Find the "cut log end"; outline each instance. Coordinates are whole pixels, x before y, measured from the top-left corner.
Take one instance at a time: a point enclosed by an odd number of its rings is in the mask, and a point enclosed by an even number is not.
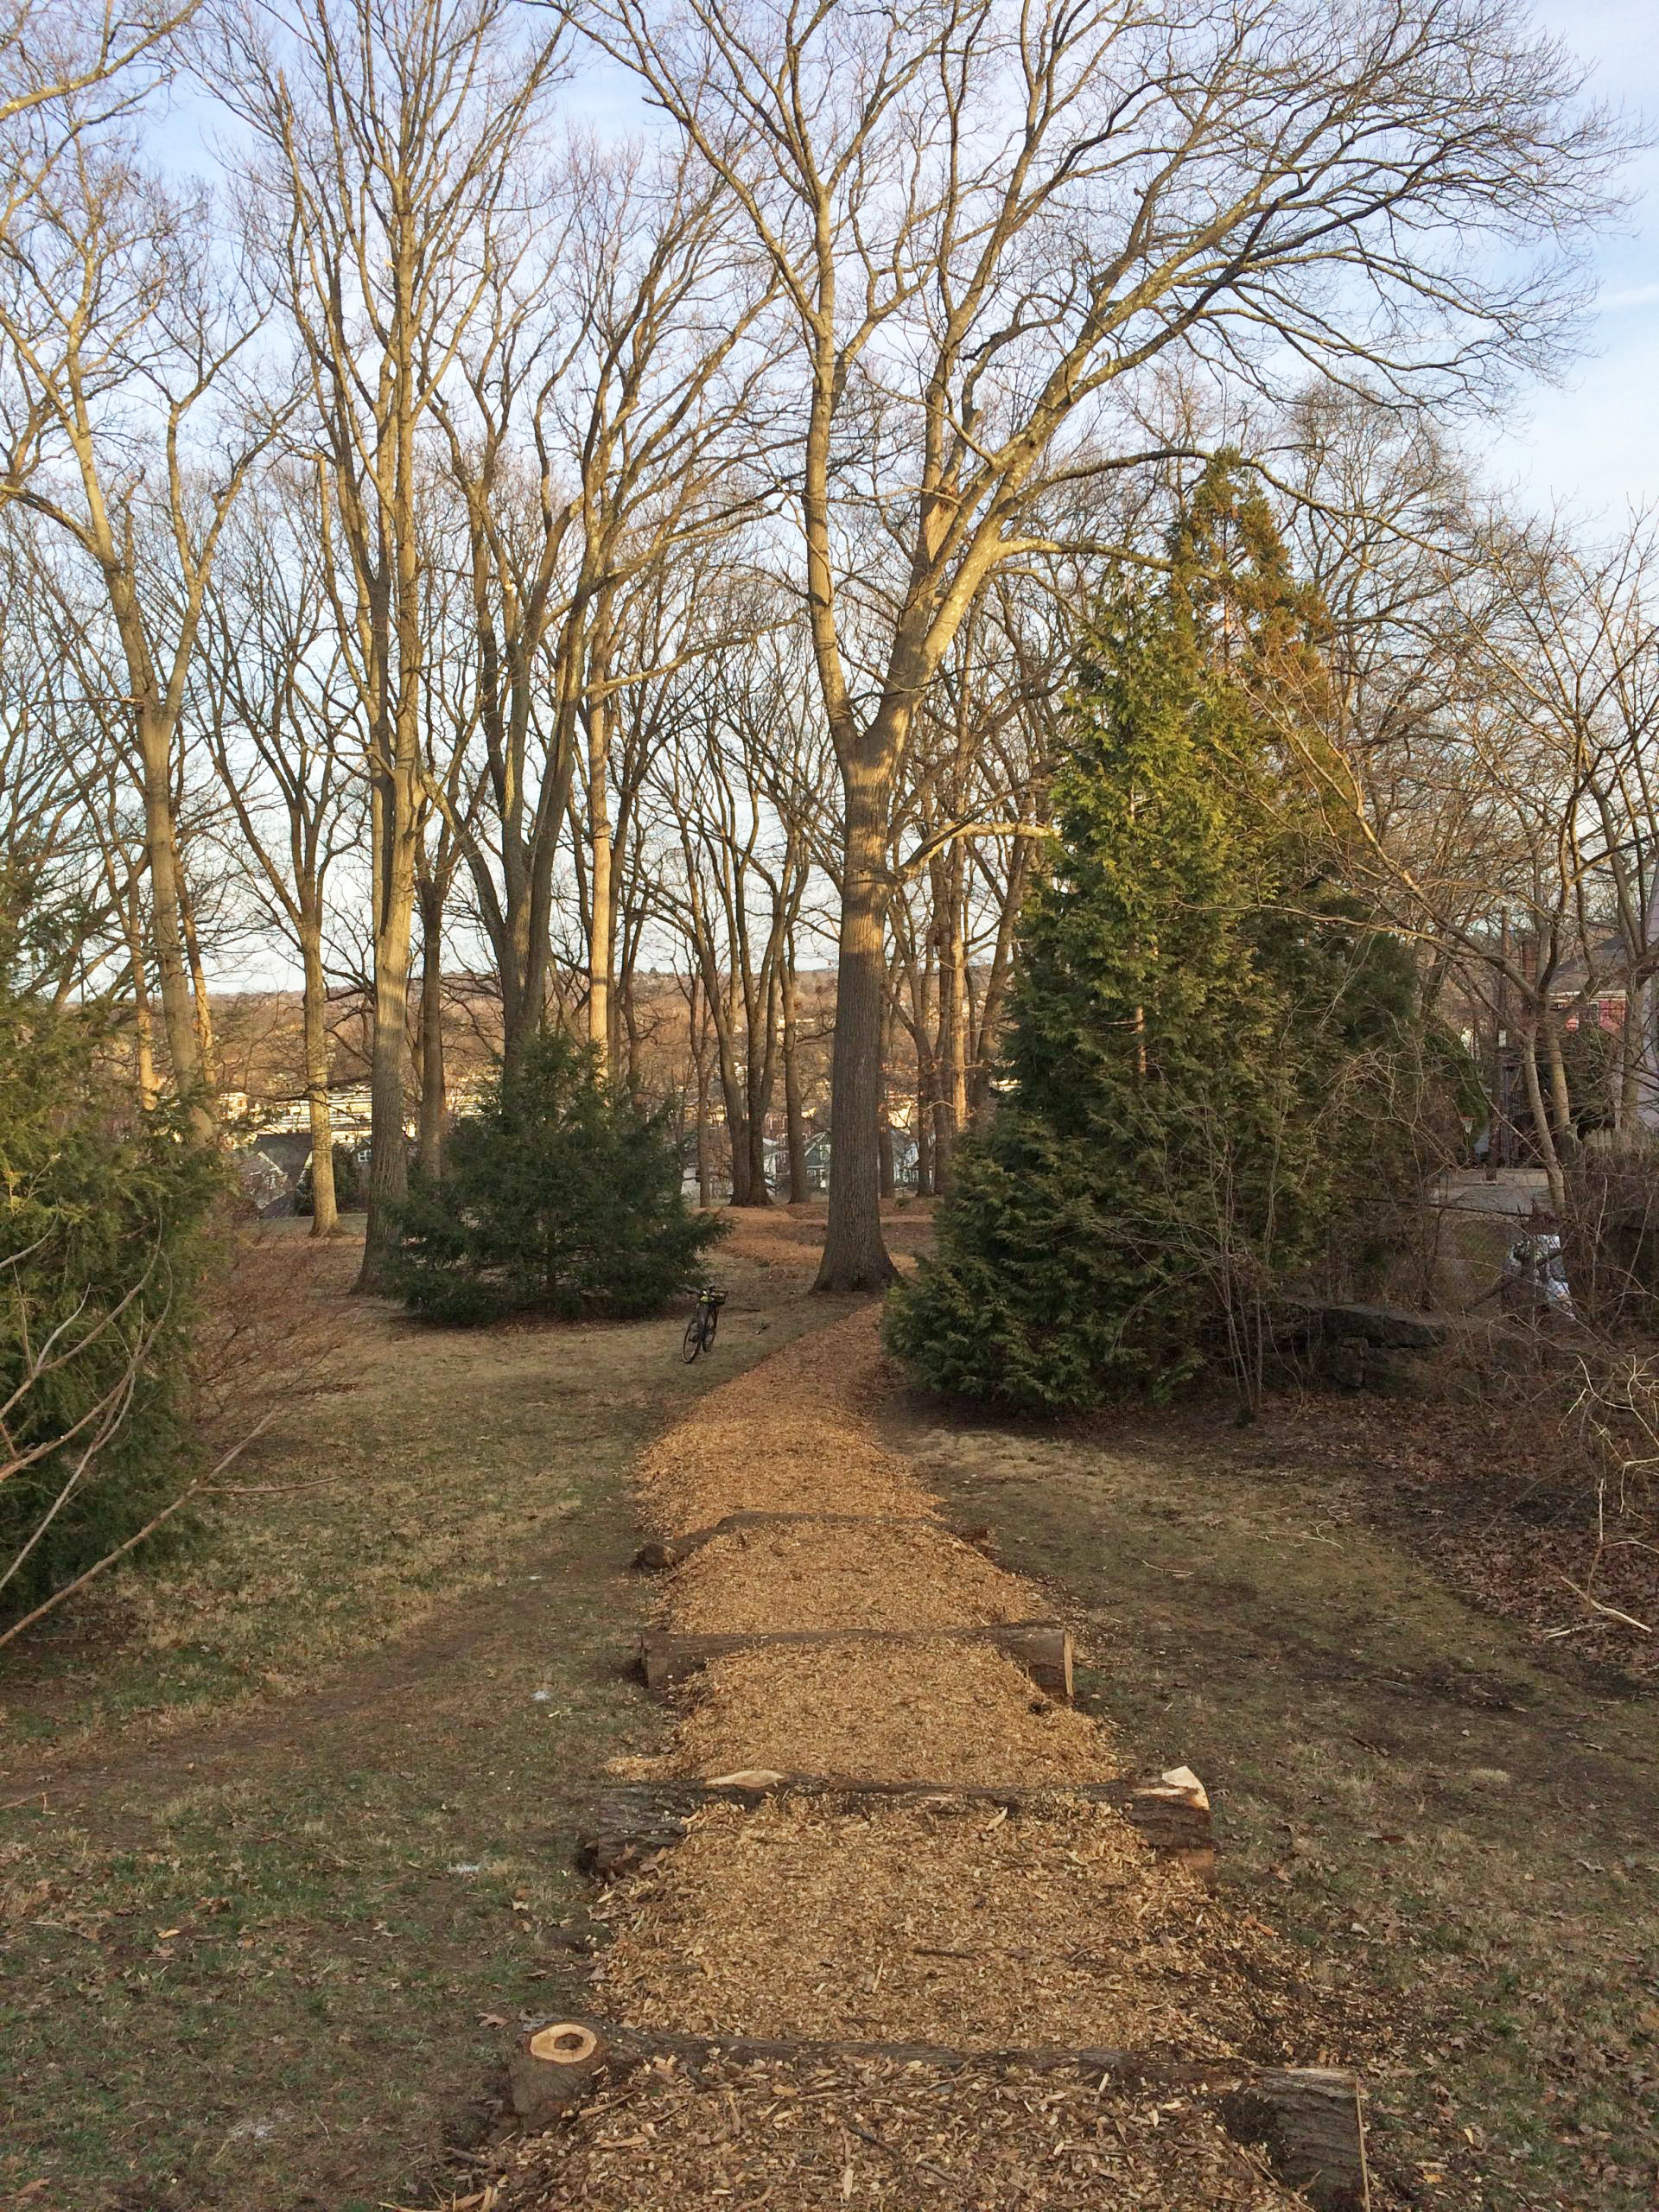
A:
[[[548,2024],[521,2039],[509,2060],[510,2088],[514,2112],[527,2132],[540,2132],[552,2126],[586,2095],[604,2070],[613,2054],[609,2038],[594,2024],[565,2020]]]

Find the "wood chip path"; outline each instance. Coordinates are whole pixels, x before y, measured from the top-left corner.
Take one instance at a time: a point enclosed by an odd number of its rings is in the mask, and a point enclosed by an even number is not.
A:
[[[1340,2055],[1314,2047],[1296,1961],[1265,1925],[1217,1900],[1107,1805],[1052,1799],[1017,1814],[966,1802],[849,1802],[781,1796],[696,1813],[684,1840],[616,1882],[597,1909],[610,1934],[594,1967],[589,2011],[630,2031],[720,2038],[949,2046],[970,2058],[952,2072],[871,2056],[785,2061],[656,2056],[524,2147],[499,2184],[501,2212],[714,2212],[715,2208],[974,2207],[1275,2208],[1302,2204],[1195,2094],[1032,2074],[990,2062],[1009,2048],[1082,2047],[1271,2067],[1336,2064]],[[846,1643],[741,1651],[716,1660],[676,1692],[681,1724],[664,1758],[614,1763],[630,1778],[724,1777],[741,1769],[967,1784],[1102,1780],[1133,1764],[1105,1726],[1042,1694],[1014,1662],[988,1646],[926,1637],[900,1646],[860,1642],[859,1630],[946,1630],[1045,1616],[1052,1600],[938,1525],[936,1502],[879,1439],[872,1415],[883,1383],[875,1311],[865,1308],[713,1392],[643,1459],[640,1519],[663,1539],[747,1511],[882,1516],[899,1526],[801,1522],[717,1535],[664,1578],[662,1626],[681,1634],[849,1630]]]

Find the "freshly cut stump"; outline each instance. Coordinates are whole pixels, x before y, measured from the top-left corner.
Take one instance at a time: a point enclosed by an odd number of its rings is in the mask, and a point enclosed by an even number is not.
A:
[[[732,2206],[770,2204],[783,2212],[844,2212],[849,2203],[902,2212],[1291,2212],[1309,2202],[1280,2183],[1230,2136],[1203,2095],[1059,2077],[1049,2071],[958,2068],[944,2073],[884,2059],[732,2061],[715,2058],[688,2063],[660,2058],[523,2155],[529,2171],[503,2174],[499,2212],[729,2212]]]
[[[905,1630],[959,1627],[1029,1618],[1033,1609],[1030,1586],[988,1561],[970,1545],[935,1527],[898,1524],[796,1524],[740,1532],[702,1548],[677,1570],[671,1595],[675,1628],[684,1634],[858,1629]]]
[[[592,2008],[613,2018],[702,2034],[946,2044],[971,2050],[1014,2046],[1103,2046],[1203,2059],[1236,2056],[1274,2066],[1318,2056],[1293,2049],[1294,1966],[1267,1931],[1242,1916],[1218,1914],[1200,1884],[1148,1851],[1131,1827],[1107,1807],[1065,1804],[1019,1817],[979,1807],[888,1805],[846,1815],[787,1796],[749,1812],[721,1806],[697,1818],[678,1849],[620,1886],[605,1914],[615,1933],[595,1967]]]
[[[950,1783],[995,1783],[1016,1776],[1033,1783],[1057,1779],[1094,1781],[1127,1764],[1118,1741],[1101,1724],[1035,1693],[1029,1676],[996,1650],[940,1639],[906,1646],[903,1676],[895,1680],[890,1650],[855,1640],[806,1649],[756,1648],[716,1661],[698,1678],[696,1700],[682,1721],[673,1766],[686,1776],[713,1776],[747,1767],[826,1773],[874,1780],[918,1778]]]

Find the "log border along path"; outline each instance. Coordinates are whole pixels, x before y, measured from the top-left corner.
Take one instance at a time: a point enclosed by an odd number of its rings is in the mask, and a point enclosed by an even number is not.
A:
[[[1145,1780],[1122,1775],[1109,1730],[1070,1707],[1071,1639],[1062,1624],[1035,1618],[1037,1592],[983,1556],[984,1530],[950,1531],[905,1462],[883,1451],[866,1408],[881,1383],[876,1312],[868,1308],[791,1346],[703,1399],[642,1461],[638,1502],[651,1535],[634,1564],[664,1575],[664,1626],[642,1638],[638,1665],[650,1689],[682,1705],[680,1740],[664,1760],[633,1761],[594,1807],[584,1849],[619,1935],[597,1967],[594,2015],[538,2022],[518,2038],[510,2064],[515,2111],[527,2130],[552,2130],[541,2171],[550,2191],[511,2202],[580,2207],[583,2186],[558,2177],[587,2108],[602,2109],[623,2080],[681,2067],[717,2098],[719,2066],[870,2062],[939,2080],[998,2069],[1083,2078],[1100,2098],[1132,2092],[1189,2099],[1266,2159],[1265,2194],[1225,2199],[1363,2212],[1369,2202],[1360,2088],[1351,2073],[1228,2049],[1225,2028],[1205,2033],[1202,1974],[1183,1985],[1197,2048],[1119,2048],[1080,2038],[1039,2043],[970,2034],[947,2043],[907,2032],[903,1981],[894,1983],[895,2032],[871,2035],[871,1995],[840,2021],[832,1989],[812,2032],[775,2032],[778,1992],[753,2000],[736,1970],[711,1966],[697,1926],[698,1903],[753,1878],[755,1917],[779,1905],[764,1880],[779,1860],[822,1885],[849,1923],[870,1909],[859,1877],[821,1862],[870,1845],[871,1823],[937,1814],[973,1840],[1012,1815],[1014,1837],[1055,1815],[1103,1824],[1101,1848],[1062,1853],[1080,1866],[1117,1854],[1093,1888],[1073,1874],[1079,1955],[1115,1946],[1112,1915],[1142,1911],[1125,1886],[1124,1858],[1181,1871],[1200,1968],[1222,1909],[1205,1895],[1214,1861],[1207,1796],[1185,1767]],[[681,1853],[701,1853],[703,1889],[669,1897]],[[652,2195],[642,2179],[637,2212],[701,2203],[696,2194]],[[1198,2211],[1211,2198],[1184,2195],[1176,2174],[1170,2201]],[[988,1773],[1001,1751],[1037,1770]],[[963,1961],[975,1954],[940,1944],[919,1955]],[[886,1709],[860,1730],[872,1688]],[[697,2028],[725,2000],[734,2016]],[[784,1849],[745,1850],[746,1834]],[[974,1696],[953,1695],[968,1669]],[[804,2180],[798,2203],[820,2201]]]

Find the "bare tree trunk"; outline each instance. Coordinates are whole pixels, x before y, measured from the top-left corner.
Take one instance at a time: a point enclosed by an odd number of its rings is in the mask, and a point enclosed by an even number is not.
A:
[[[137,908],[138,894],[135,881],[124,918],[124,931],[129,953],[133,1001],[135,1073],[142,1108],[147,1112],[154,1109],[160,1099],[161,1089],[154,1053],[154,1028],[142,925]]]
[[[852,772],[846,776],[848,804],[832,1073],[833,1115],[828,1220],[824,1250],[815,1288],[843,1292],[881,1290],[897,1276],[882,1236],[879,1195],[882,1122],[882,1038],[887,988],[883,889],[887,838],[885,779]]]
[[[412,820],[414,757],[398,741],[397,768],[394,773],[374,773],[372,802],[372,874],[375,887],[371,1067],[372,1145],[364,1259],[356,1287],[365,1293],[378,1293],[385,1287],[387,1265],[397,1243],[391,1213],[407,1194],[408,1174],[405,1122],[405,1079],[416,830]]]
[[[612,1028],[613,916],[613,848],[608,793],[608,725],[605,709],[596,706],[588,714],[588,791],[590,842],[590,923],[588,976],[588,1039],[608,1071],[614,1057]]]
[[[1570,1156],[1575,1146],[1570,1093],[1566,1071],[1558,1017],[1547,1009],[1543,1017],[1544,1052],[1548,1075],[1552,1134],[1557,1150],[1563,1157]]]
[[[180,882],[172,796],[170,731],[147,712],[139,712],[138,737],[143,772],[146,856],[151,891],[151,925],[164,1030],[175,1088],[187,1100],[191,1128],[203,1142],[212,1141],[216,1124],[207,1103],[194,1001],[181,930]]]
[[[925,1082],[918,1082],[916,1095],[917,1195],[922,1198],[933,1196],[936,1153],[936,1137],[931,1124],[931,1109],[935,1102],[929,1096]]]
[[[1547,1174],[1552,1205],[1558,1215],[1564,1211],[1566,1200],[1564,1173],[1546,1112],[1537,1061],[1537,1024],[1534,1014],[1521,1035],[1521,1057],[1522,1073],[1540,1158]]]
[[[190,976],[195,1030],[201,1068],[209,1087],[216,1091],[220,1084],[210,997],[195,923],[194,906],[187,879],[180,869],[180,910],[184,944]]]
[[[783,960],[781,974],[784,1072],[789,1204],[803,1204],[809,1195],[806,1149],[797,1029],[795,953],[792,932]]]
[[[418,887],[423,932],[421,990],[418,1018],[420,1100],[416,1158],[423,1174],[434,1180],[442,1177],[443,1139],[447,1101],[442,1015],[442,934],[443,902],[442,887],[428,880]]]
[[[329,1098],[328,1046],[326,1023],[327,990],[321,957],[320,917],[313,912],[302,917],[302,1015],[306,1086],[312,1150],[313,1238],[332,1236],[339,1224]]]

